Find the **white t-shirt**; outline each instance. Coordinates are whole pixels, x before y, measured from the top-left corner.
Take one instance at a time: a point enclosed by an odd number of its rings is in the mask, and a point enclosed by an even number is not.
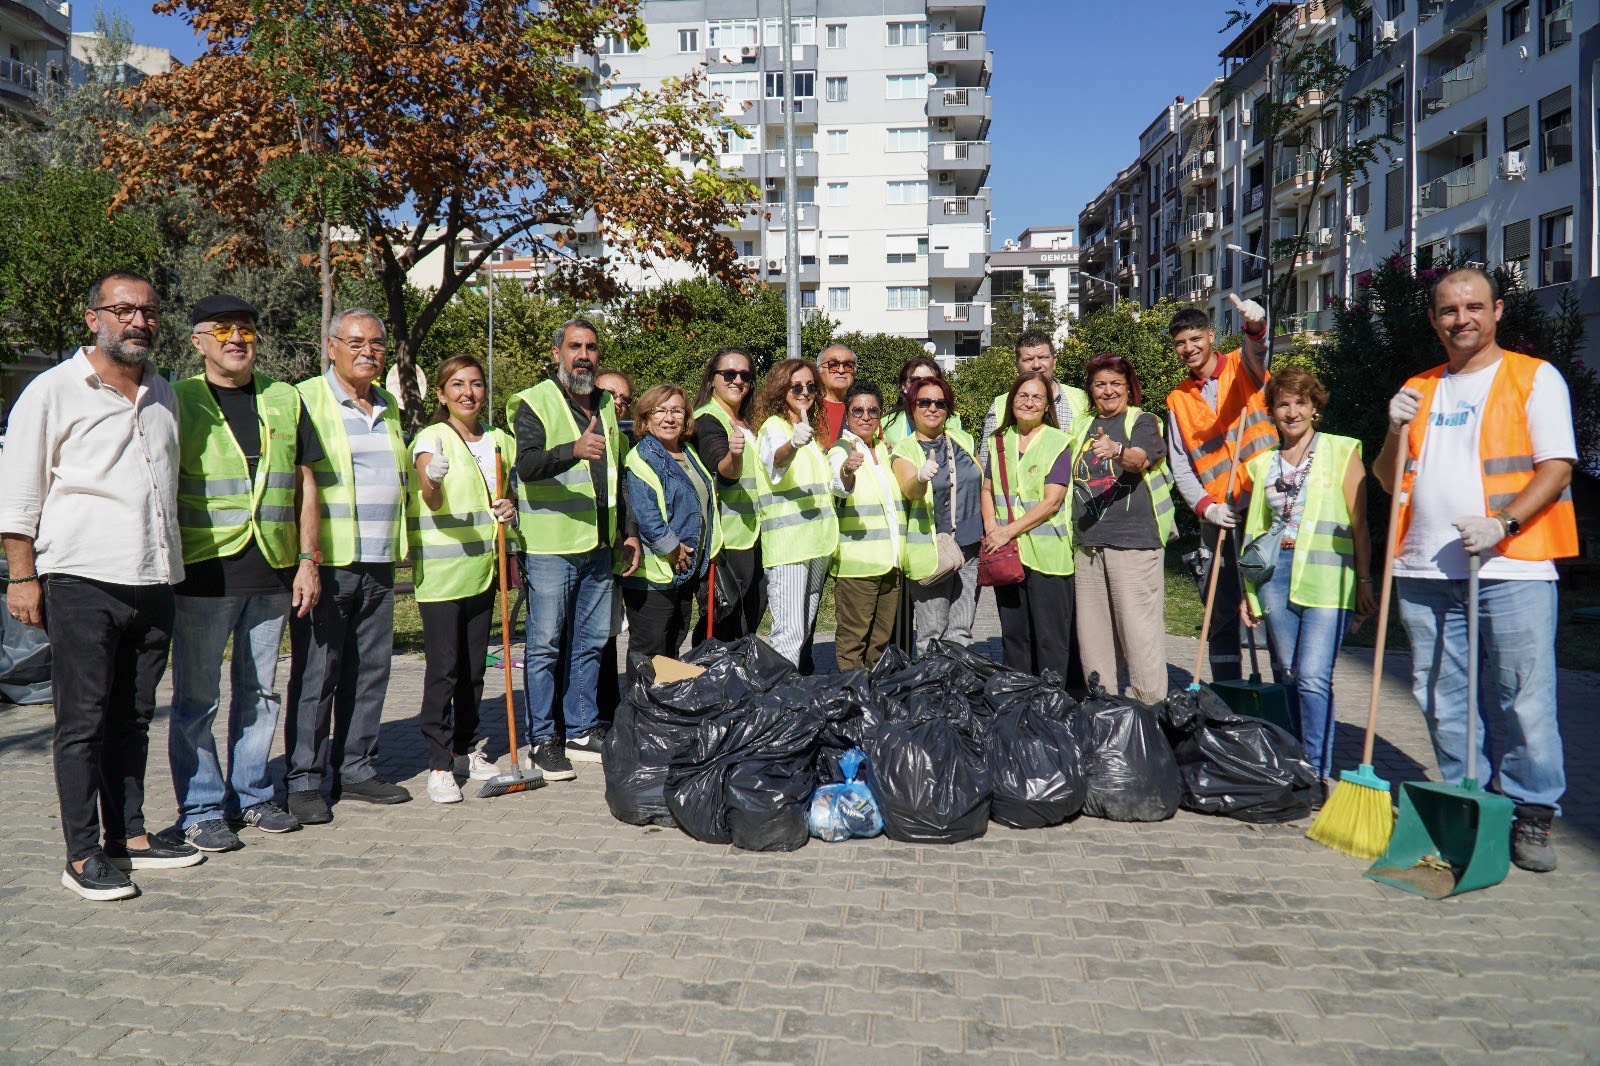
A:
[[[1481,418],[1499,363],[1468,374],[1444,373],[1429,410],[1429,422],[1412,494],[1410,526],[1394,563],[1397,577],[1463,580],[1468,577],[1468,558],[1452,520],[1465,516],[1487,516],[1480,460]],[[1535,463],[1557,459],[1577,459],[1568,387],[1559,372],[1547,363],[1538,367],[1526,410]],[[1483,554],[1479,576],[1484,579],[1553,580],[1558,576],[1553,561],[1509,560],[1493,549]]]
[[[463,440],[476,463],[487,487],[493,492],[495,468],[495,447],[493,438],[485,432],[476,443]],[[413,458],[423,453],[440,454],[444,446],[436,439],[439,433],[455,433],[449,426],[430,426],[423,429],[411,445]]]

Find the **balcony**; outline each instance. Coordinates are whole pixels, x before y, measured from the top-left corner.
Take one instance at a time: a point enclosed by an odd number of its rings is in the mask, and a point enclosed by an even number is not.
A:
[[[1480,91],[1487,86],[1486,54],[1480,53],[1456,66],[1428,80],[1418,94],[1421,118],[1427,118]]]
[[[960,332],[983,331],[989,327],[990,305],[986,303],[935,303],[928,306],[928,329],[930,333],[955,331]]]
[[[1208,121],[1213,115],[1213,99],[1209,96],[1202,96],[1187,104],[1182,110],[1180,117],[1179,130],[1186,133],[1196,123]]]
[[[927,7],[928,14],[950,24],[955,30],[974,31],[982,29],[986,8],[987,0],[929,0]]]
[[[1211,211],[1203,211],[1190,216],[1185,221],[1183,227],[1183,240],[1186,245],[1192,245],[1202,243],[1216,230],[1216,213]]]
[[[819,216],[819,206],[814,203],[799,203],[796,208],[797,228],[804,230],[817,229]],[[779,203],[769,203],[764,206],[771,216],[770,227],[781,232],[786,225],[787,213],[786,205]]]
[[[981,224],[987,228],[990,208],[990,200],[987,194],[970,196],[931,197],[928,202],[928,225],[951,224]]]
[[[929,172],[946,171],[958,173],[987,175],[991,164],[991,142],[984,140],[969,141],[936,141],[929,144],[928,168]]]
[[[947,252],[932,251],[927,258],[928,277],[932,280],[948,280],[981,282],[985,275],[985,257],[982,253],[958,254]]]
[[[741,115],[740,119],[742,123],[769,126],[782,126],[784,122],[784,101],[780,99],[766,99],[753,102]],[[817,121],[817,101],[813,98],[802,98],[795,101],[795,121],[798,127],[815,126]]]
[[[1418,215],[1425,217],[1486,195],[1491,180],[1490,159],[1486,157],[1473,163],[1427,182],[1418,188]]]
[[[58,49],[68,47],[71,18],[70,4],[56,0],[0,0],[0,28],[5,30],[4,36],[10,42],[37,40],[46,42]]]
[[[931,69],[939,64],[986,64],[991,54],[987,50],[986,33],[980,32],[937,33],[930,35],[928,43],[928,61]]]
[[[818,172],[818,154],[815,150],[805,149],[797,149],[795,153],[796,163],[796,178],[816,179]],[[782,177],[785,173],[786,156],[784,150],[770,150],[765,152],[765,175]],[[760,173],[761,154],[745,154],[744,159],[744,170],[747,176],[753,177]]]
[[[40,86],[39,72],[34,68],[14,59],[0,59],[0,91],[37,99]]]
[[[1182,284],[1182,290],[1184,298],[1191,303],[1200,301],[1208,298],[1215,292],[1214,275],[1207,273],[1193,275],[1185,279]]]
[[[960,88],[934,88],[929,90],[927,108],[928,117],[937,131],[951,131],[968,139],[982,139],[988,129],[992,116],[993,101],[986,89],[978,87]]]
[[[1321,159],[1317,151],[1298,152],[1282,160],[1274,167],[1273,182],[1274,197],[1287,196],[1295,200],[1309,199],[1315,184]]]
[[[751,202],[734,205],[733,209],[737,214],[737,219],[723,224],[717,228],[725,232],[759,232],[764,223],[763,215],[770,209],[769,205]]]
[[[1213,184],[1215,180],[1216,154],[1214,149],[1208,148],[1190,153],[1183,161],[1180,168],[1181,183],[1186,186],[1203,187]]]
[[[1331,330],[1333,326],[1331,311],[1316,311],[1287,315],[1275,328],[1274,333],[1278,335],[1317,335]]]
[[[813,258],[810,262],[802,261],[798,271],[799,282],[804,285],[815,285],[820,283],[820,267]],[[768,283],[778,283],[785,280],[786,260],[780,257],[767,260],[765,264],[767,271],[765,279]]]

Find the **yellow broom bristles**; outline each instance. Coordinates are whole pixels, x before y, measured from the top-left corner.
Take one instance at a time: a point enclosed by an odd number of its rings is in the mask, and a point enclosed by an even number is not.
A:
[[[1364,860],[1375,860],[1385,852],[1394,828],[1394,816],[1391,798],[1387,789],[1378,789],[1342,779],[1336,786],[1306,834],[1310,839],[1345,854]]]

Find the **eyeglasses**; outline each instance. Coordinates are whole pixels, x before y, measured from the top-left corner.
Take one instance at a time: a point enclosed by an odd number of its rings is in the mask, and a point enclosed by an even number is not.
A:
[[[822,369],[832,372],[849,371],[853,371],[857,368],[855,361],[829,360],[821,364]]]
[[[817,392],[817,386],[814,384],[792,384],[789,389],[790,394],[796,396],[803,396],[812,395]]]
[[[726,383],[732,383],[736,381],[747,383],[753,381],[753,373],[746,370],[741,370],[723,369],[716,372]]]
[[[136,314],[142,314],[147,322],[154,323],[159,321],[163,313],[159,306],[147,305],[128,305],[124,304],[96,307],[90,309],[97,312],[110,313],[119,323],[127,324],[131,322]]]
[[[1022,394],[1018,394],[1015,398],[1014,402],[1016,406],[1029,407],[1043,407],[1046,402],[1045,398]]]
[[[651,412],[651,417],[666,419],[682,419],[685,415],[684,409],[680,408],[658,408]]]
[[[252,343],[256,340],[258,335],[255,327],[235,324],[219,324],[210,329],[199,329],[195,331],[196,335],[206,335],[214,337],[218,342],[226,342],[237,336],[240,342],[247,344]]]
[[[618,408],[629,408],[633,402],[633,396],[626,394],[621,394],[608,390],[602,390],[608,392],[612,399],[614,406]]]
[[[851,408],[848,413],[853,417],[865,420],[874,420],[881,417],[881,408]]]
[[[948,403],[942,398],[920,398],[916,400],[916,408],[923,410],[948,410]]]
[[[368,341],[362,337],[354,339],[339,337],[337,339],[347,347],[353,353],[360,353],[369,351],[374,355],[383,355],[387,349],[386,343],[380,340]]]

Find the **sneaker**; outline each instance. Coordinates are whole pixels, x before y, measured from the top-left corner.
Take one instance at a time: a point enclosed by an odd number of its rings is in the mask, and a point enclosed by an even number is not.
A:
[[[389,783],[377,776],[359,781],[342,781],[341,798],[383,805],[400,804],[411,800],[411,793],[401,786]]]
[[[126,841],[106,844],[104,852],[111,864],[119,870],[187,868],[202,863],[205,857],[197,847],[180,839],[176,840],[156,834],[149,834],[147,838],[149,842],[145,848],[130,848]]]
[[[332,822],[334,817],[330,808],[320,791],[315,789],[290,791],[286,796],[287,811],[303,826],[326,824]]]
[[[116,868],[103,852],[96,852],[86,860],[81,872],[74,870],[70,861],[65,867],[61,880],[62,885],[90,901],[109,901],[129,898],[138,894],[138,889],[127,875]]]
[[[569,759],[590,762],[601,762],[603,755],[603,746],[606,730],[601,726],[566,740],[565,749]]]
[[[266,833],[285,833],[297,830],[302,826],[300,820],[293,814],[271,801],[264,801],[242,810],[239,819],[242,824],[254,827]]]
[[[537,742],[533,747],[532,758],[533,764],[542,774],[547,781],[563,781],[575,779],[577,775],[571,763],[564,753],[562,741],[556,737],[549,737]]]
[[[429,772],[427,784],[427,793],[430,799],[436,803],[443,804],[459,803],[464,798],[452,772],[447,770],[435,770]]]
[[[1511,841],[1511,857],[1514,864],[1522,870],[1541,873],[1554,871],[1557,867],[1557,855],[1550,838],[1553,809],[1546,807],[1519,805],[1515,808],[1516,819],[1513,823]]]
[[[476,750],[467,755],[454,757],[454,772],[459,775],[464,774],[472,780],[487,780],[497,776],[499,772],[494,762],[490,760],[480,751]]]
[[[228,852],[240,849],[243,845],[238,836],[220,819],[212,819],[187,826],[184,830],[184,837],[189,844],[203,852]]]

